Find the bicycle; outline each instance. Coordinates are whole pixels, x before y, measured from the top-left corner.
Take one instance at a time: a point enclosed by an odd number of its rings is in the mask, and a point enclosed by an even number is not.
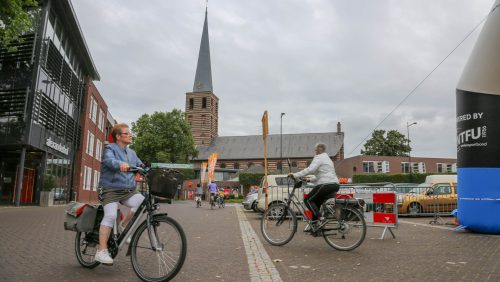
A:
[[[159,187],[161,181],[154,181],[145,194],[144,200],[124,230],[120,230],[119,225],[120,217],[118,212],[118,217],[108,241],[108,250],[112,258],[116,257],[131,235],[131,238],[126,255],[130,256],[133,269],[137,276],[144,281],[167,281],[175,277],[182,267],[186,257],[187,249],[187,242],[185,234],[179,223],[165,213],[158,213],[159,207],[159,199],[156,195],[163,196],[171,192],[161,191],[166,187]],[[103,215],[103,207],[99,206],[98,215],[95,221],[94,231],[88,232],[77,232],[75,239],[75,250],[78,262],[84,267],[92,269],[96,267],[101,263],[94,260],[99,244],[99,228]],[[169,178],[170,184],[176,183],[169,189],[175,191],[178,180],[175,176],[165,173],[155,178]],[[132,168],[128,171],[141,173],[147,180],[148,171],[140,168]],[[141,222],[139,218],[146,216],[145,220]]]
[[[224,208],[225,206],[225,201],[223,196],[219,195],[218,194],[217,199],[218,207],[220,208]]]
[[[364,217],[361,213],[363,202],[351,198],[347,199],[339,199],[333,198],[325,200],[320,209],[325,219],[317,225],[313,224],[312,220],[306,213],[307,208],[303,202],[301,202],[295,194],[296,190],[303,186],[303,179],[294,179],[295,183],[293,188],[285,202],[278,202],[272,203],[265,211],[261,220],[261,231],[265,240],[272,245],[281,246],[286,244],[291,241],[297,230],[297,217],[295,211],[297,211],[304,215],[304,221],[311,227],[310,234],[314,236],[322,235],[329,246],[338,250],[345,251],[349,251],[354,249],[361,245],[365,238],[366,234],[366,225]],[[291,208],[292,203],[295,210]]]
[[[210,205],[211,209],[214,209],[216,205],[216,199],[217,201],[216,197],[217,197],[215,194],[211,193],[210,198]]]
[[[197,195],[195,196],[196,206],[197,208],[201,207],[201,195]]]

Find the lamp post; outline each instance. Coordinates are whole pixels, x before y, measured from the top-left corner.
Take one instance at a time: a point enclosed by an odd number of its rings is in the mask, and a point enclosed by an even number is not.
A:
[[[282,118],[285,114],[286,113],[281,113],[280,120],[280,161],[281,165],[280,167],[280,171],[281,175],[283,173],[283,169],[282,154]]]
[[[417,122],[409,123],[407,120],[407,134],[408,138],[407,143],[408,143],[409,151],[408,156],[409,160],[408,165],[409,163],[409,181],[412,182],[412,174],[411,159],[411,155],[410,140],[409,127],[417,124]]]

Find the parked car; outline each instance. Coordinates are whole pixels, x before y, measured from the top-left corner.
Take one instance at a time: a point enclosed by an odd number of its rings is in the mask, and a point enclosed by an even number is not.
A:
[[[54,201],[58,201],[65,200],[66,198],[66,190],[63,188],[52,188],[51,191],[54,195]]]
[[[268,187],[268,206],[277,203],[284,203],[288,197],[289,193],[293,190],[294,181],[290,178],[283,174],[283,175],[267,175]],[[266,203],[265,194],[263,193],[264,181],[264,176],[261,181],[257,203],[257,211],[264,212],[266,208]],[[305,186],[297,191],[296,190],[296,195],[299,201],[303,202],[304,193],[308,193],[312,188],[312,186]]]
[[[243,204],[243,207],[247,210],[252,210],[257,211],[257,203],[258,195],[258,190],[253,190],[249,193],[248,193],[245,199],[242,204]]]
[[[436,183],[423,183],[409,191],[409,193],[402,195],[398,198],[398,210],[399,214],[417,215],[424,213],[449,213],[457,208],[457,187],[456,182],[440,182]]]

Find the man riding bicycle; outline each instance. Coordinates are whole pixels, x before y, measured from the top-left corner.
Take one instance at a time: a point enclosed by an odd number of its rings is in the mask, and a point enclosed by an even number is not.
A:
[[[315,146],[315,155],[310,165],[302,171],[295,173],[289,173],[289,176],[293,176],[294,178],[303,177],[310,175],[315,175],[308,180],[317,185],[310,191],[307,197],[304,197],[304,203],[312,213],[312,218],[313,224],[321,224],[320,222],[324,220],[321,216],[319,208],[326,199],[332,198],[339,189],[339,182],[335,171],[334,164],[326,152],[326,144],[320,143]],[[309,231],[311,227],[307,226],[305,231]]]

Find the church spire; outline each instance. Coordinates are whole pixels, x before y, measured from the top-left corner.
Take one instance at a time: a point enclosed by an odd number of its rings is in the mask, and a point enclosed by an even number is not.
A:
[[[206,8],[205,17],[202,36],[200,45],[198,61],[195,78],[193,89],[193,92],[213,92],[212,80],[211,67],[210,55],[209,40],[208,29],[207,12],[208,8]]]

